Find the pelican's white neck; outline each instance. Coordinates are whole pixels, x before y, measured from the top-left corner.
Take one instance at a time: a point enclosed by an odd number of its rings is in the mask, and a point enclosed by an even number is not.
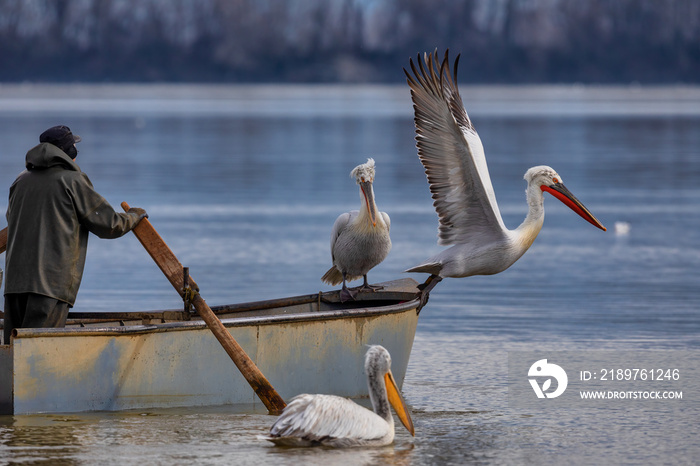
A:
[[[544,198],[543,193],[538,185],[529,183],[526,192],[526,197],[528,205],[528,212],[526,218],[515,230],[516,240],[522,249],[522,254],[531,246],[542,228],[544,220]]]
[[[376,373],[368,377],[369,393],[374,412],[389,423],[392,427],[395,424],[391,412],[386,385],[382,376]]]

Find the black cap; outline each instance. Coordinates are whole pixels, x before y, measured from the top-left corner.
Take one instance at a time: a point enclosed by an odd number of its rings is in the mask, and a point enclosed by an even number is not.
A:
[[[65,152],[76,143],[80,142],[81,140],[80,136],[75,135],[71,132],[70,128],[64,125],[58,125],[60,126],[55,126],[48,129],[41,134],[39,139],[41,143],[50,143],[60,148]]]

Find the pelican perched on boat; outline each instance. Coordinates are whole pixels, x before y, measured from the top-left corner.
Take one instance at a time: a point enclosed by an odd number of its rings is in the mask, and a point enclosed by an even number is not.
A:
[[[387,256],[391,248],[390,232],[390,217],[384,212],[379,212],[375,202],[373,183],[375,175],[375,161],[370,157],[367,162],[356,167],[351,171],[350,176],[355,179],[360,188],[361,206],[359,211],[355,210],[340,215],[334,223],[331,234],[330,242],[333,265],[322,277],[322,281],[331,285],[342,284],[340,299],[344,302],[355,298],[356,292],[349,290],[345,282],[363,278],[365,283],[358,289],[363,291],[381,289],[368,284],[367,272],[383,261]]]
[[[607,230],[576,197],[565,187],[559,174],[549,166],[538,166],[528,169],[523,178],[527,181],[526,197],[529,208],[526,218],[515,230],[507,230],[501,217],[489,175],[482,143],[464,107],[457,85],[458,55],[454,65],[454,75],[451,75],[447,50],[440,65],[436,52],[417,57],[418,67],[410,60],[411,73],[404,69],[411,92],[414,109],[418,155],[425,170],[439,220],[438,244],[450,247],[407,271],[429,273],[430,277],[422,286],[422,305],[426,302],[429,291],[445,277],[460,277],[495,274],[504,271],[520,258],[533,243],[542,227],[544,219],[544,192],[550,193],[590,223],[603,230]]]
[[[374,412],[370,411],[346,398],[330,395],[319,395],[301,394],[292,399],[271,428],[269,436],[264,438],[278,445],[287,446],[321,446],[342,447],[365,446],[382,446],[392,444],[395,434],[393,417],[390,409],[390,405],[394,408],[400,420],[410,433],[414,435],[413,423],[390,369],[391,359],[389,352],[382,346],[376,345],[369,348],[365,357],[365,371],[367,378],[370,398]]]

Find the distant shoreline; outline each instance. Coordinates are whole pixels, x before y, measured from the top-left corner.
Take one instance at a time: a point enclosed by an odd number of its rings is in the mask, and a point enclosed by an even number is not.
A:
[[[300,117],[307,116],[351,117],[358,116],[395,117],[413,117],[409,91],[407,85],[385,84],[152,84],[24,84],[0,84],[0,115],[41,111],[46,113],[75,114],[111,114],[142,115],[170,113],[175,114]],[[696,85],[571,85],[460,85],[460,91],[468,112],[473,116],[621,116],[700,116],[700,86]]]

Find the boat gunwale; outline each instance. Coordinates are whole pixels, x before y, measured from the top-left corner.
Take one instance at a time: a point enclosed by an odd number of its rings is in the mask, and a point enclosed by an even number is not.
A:
[[[307,311],[282,314],[224,318],[220,320],[224,326],[231,328],[249,326],[257,326],[352,318],[371,317],[398,313],[418,309],[419,299],[414,292],[394,289],[384,292],[380,291],[365,294],[360,302],[376,303],[383,299],[387,301],[399,301],[392,304],[368,306],[345,309],[335,309],[320,311]],[[207,328],[207,324],[194,313],[193,320],[180,320],[169,322],[131,325],[53,328],[21,328],[13,329],[13,338],[65,337],[74,336],[105,336],[132,335],[203,329]],[[217,306],[218,314],[226,314],[278,308],[288,306],[308,304],[320,301],[332,304],[337,302],[327,300],[339,292],[332,292],[309,295],[230,305]],[[136,320],[144,318],[158,319],[167,312],[181,313],[184,311],[159,311],[155,312],[113,313],[123,316],[123,320]],[[79,314],[96,316],[102,313],[81,313]],[[111,321],[120,320],[112,318]]]

